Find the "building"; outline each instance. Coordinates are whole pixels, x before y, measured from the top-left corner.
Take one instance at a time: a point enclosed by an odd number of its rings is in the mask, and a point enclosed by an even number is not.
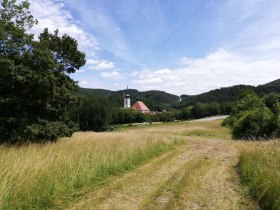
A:
[[[130,94],[126,93],[124,93],[123,97],[124,95],[124,108],[130,108],[131,107],[131,103]],[[128,85],[127,87],[127,92],[128,90]]]
[[[150,112],[149,108],[141,101],[139,101],[135,102],[133,106],[131,107],[131,101],[130,94],[126,93],[128,92],[128,86],[127,88],[127,92],[123,94],[124,100],[124,108],[129,108],[133,108],[133,109],[145,114],[154,114],[154,112]]]
[[[131,102],[130,95],[128,94],[124,94],[124,108],[130,108],[131,106]]]
[[[151,113],[150,112],[150,111],[148,107],[141,101],[137,101],[137,103],[136,101],[132,107],[134,109],[145,114]]]

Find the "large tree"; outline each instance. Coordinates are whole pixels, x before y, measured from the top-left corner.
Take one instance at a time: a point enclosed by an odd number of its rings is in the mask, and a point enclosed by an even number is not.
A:
[[[68,76],[85,64],[85,54],[79,51],[77,41],[67,35],[59,36],[58,30],[50,34],[47,28],[39,35],[39,39],[35,40],[33,34],[30,34],[26,31],[37,22],[30,13],[28,0],[17,4],[16,0],[3,0],[0,7],[0,141],[4,142],[31,141],[55,140],[58,136],[70,135],[72,132],[65,114],[76,102],[75,92],[78,85]]]

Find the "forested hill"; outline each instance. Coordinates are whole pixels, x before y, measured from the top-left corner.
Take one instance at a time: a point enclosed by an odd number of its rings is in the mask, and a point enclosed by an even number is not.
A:
[[[235,101],[235,100],[237,96],[240,91],[241,90],[249,88],[254,90],[260,96],[274,92],[276,93],[280,93],[280,79],[279,79],[263,85],[256,86],[243,85],[239,85],[217,89],[204,93],[197,95],[189,96],[191,95],[183,95],[181,96],[182,100],[182,104],[185,106],[188,105],[192,105],[198,102],[206,102],[204,103],[211,102],[215,102],[222,103],[231,102]]]
[[[131,95],[131,104],[132,104],[137,101],[142,101],[152,110],[158,111],[162,111],[164,109],[170,109],[174,103],[179,101],[179,96],[178,96],[162,91],[153,90],[149,91],[143,91],[143,92],[133,89],[123,90],[113,91],[102,89],[95,89],[79,88],[78,93],[79,95],[86,96],[94,96],[107,97],[110,101],[113,106],[118,107],[122,107],[123,105],[123,93],[127,93]]]
[[[78,94],[85,96],[94,96],[107,97],[110,101],[113,106],[118,107],[123,107],[123,96],[124,92],[129,93],[131,96],[132,104],[139,100],[143,101],[151,110],[161,111],[163,109],[168,109],[178,107],[176,108],[193,105],[198,102],[206,103],[211,102],[217,102],[221,104],[235,101],[238,94],[241,90],[249,88],[253,89],[260,96],[271,93],[271,92],[280,93],[280,79],[263,85],[256,86],[243,85],[239,85],[212,90],[208,92],[197,95],[181,95],[182,100],[179,104],[179,96],[167,93],[163,91],[158,91],[154,90],[142,92],[134,89],[125,90],[113,91],[102,89],[93,89],[79,88]]]
[[[280,79],[273,81],[269,83],[255,87],[255,91],[259,94],[261,95],[271,93],[271,92],[280,93]]]
[[[197,95],[190,96],[188,95],[183,95],[181,96],[182,100],[183,101],[187,103],[188,105],[192,105],[198,102],[204,102],[202,103],[211,102],[216,102],[221,103],[230,102],[234,101],[240,90],[248,88],[254,88],[253,86],[241,85],[237,85],[235,86],[229,87],[212,90],[208,92]]]

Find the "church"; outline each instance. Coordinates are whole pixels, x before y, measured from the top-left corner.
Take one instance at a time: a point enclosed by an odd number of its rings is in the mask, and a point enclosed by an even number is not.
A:
[[[124,108],[132,108],[140,112],[145,114],[149,114],[151,113],[149,109],[142,101],[138,101],[134,103],[132,107],[131,106],[131,102],[130,95],[128,94],[124,94]]]

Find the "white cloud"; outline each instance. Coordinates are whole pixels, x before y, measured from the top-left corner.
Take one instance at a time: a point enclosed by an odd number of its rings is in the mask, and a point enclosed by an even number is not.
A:
[[[99,75],[101,75],[101,77],[109,79],[117,79],[122,78],[122,74],[120,72],[116,71],[111,71],[113,72],[103,72]]]
[[[88,83],[88,81],[84,80],[78,82],[80,83],[78,84],[83,85],[87,85]]]
[[[39,24],[35,26],[30,31],[36,35],[41,33],[44,28],[48,28],[50,32],[52,32],[57,29],[59,29],[60,34],[67,34],[74,38],[78,41],[80,49],[86,52],[88,57],[95,56],[97,51],[100,49],[99,44],[96,40],[94,36],[81,27],[79,25],[74,19],[69,11],[65,9],[65,5],[63,0],[30,0],[30,8],[31,12],[36,19],[38,18]]]
[[[100,45],[92,34],[82,27],[80,25],[73,17],[69,10],[66,9],[65,5],[63,0],[30,0],[30,8],[33,15],[39,22],[39,24],[33,27],[29,32],[39,35],[47,27],[51,33],[58,28],[60,35],[67,34],[76,39],[78,42],[80,50],[84,51],[87,56],[87,64],[90,65],[88,69],[95,70],[101,70],[110,69],[115,67],[115,63],[105,60],[101,60],[97,57],[97,53],[100,49]],[[83,72],[82,70],[78,72]]]
[[[114,63],[109,61],[103,60],[98,60],[90,59],[86,62],[88,63],[86,64],[93,65],[89,67],[89,69],[94,70],[101,70],[110,69],[115,67]]]
[[[185,66],[172,69],[148,70],[144,70],[140,72],[135,80],[133,80],[133,84],[138,88],[144,90],[148,88],[153,89],[158,89],[177,94],[197,94],[217,88],[240,84],[256,85],[274,80],[280,78],[279,68],[280,64],[280,60],[270,59],[256,60],[250,57],[240,55],[240,54],[222,49],[219,49],[203,58],[195,59],[187,58],[187,62]]]
[[[82,1],[73,0],[69,0],[68,4],[72,6],[79,15],[80,20],[84,23],[89,30],[94,31],[100,42],[102,49],[104,49],[123,59],[134,63],[134,59],[129,51],[127,44],[127,39],[120,28],[118,24],[114,18],[110,13],[110,11],[97,2],[93,1],[90,2],[81,0]]]
[[[233,50],[245,55],[250,55],[251,57],[255,57],[255,59],[272,58],[279,58],[280,42],[280,21],[279,23],[280,15],[279,11],[280,5],[280,1],[276,0],[242,0],[238,1],[234,0],[229,0],[223,9],[220,15],[221,19],[220,21],[223,26],[224,30],[234,32],[229,36],[230,38],[225,43],[226,46]]]

